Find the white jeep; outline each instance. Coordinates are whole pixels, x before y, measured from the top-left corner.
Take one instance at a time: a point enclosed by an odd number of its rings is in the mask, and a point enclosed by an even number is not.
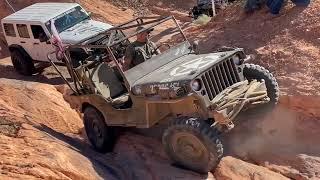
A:
[[[23,75],[31,75],[48,66],[48,62],[47,54],[55,50],[55,48],[51,43],[50,39],[52,35],[51,32],[51,20],[54,20],[56,28],[62,41],[62,43],[66,45],[82,43],[104,31],[111,28],[112,25],[92,20],[89,13],[84,10],[78,3],[37,3],[18,11],[2,19],[1,23],[6,40],[11,54],[12,64],[17,72]]]

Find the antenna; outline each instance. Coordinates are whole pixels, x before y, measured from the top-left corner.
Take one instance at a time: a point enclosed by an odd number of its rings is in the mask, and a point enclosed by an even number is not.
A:
[[[9,1],[10,0],[5,0],[6,2],[9,6],[13,12],[17,12],[16,11],[13,7]]]

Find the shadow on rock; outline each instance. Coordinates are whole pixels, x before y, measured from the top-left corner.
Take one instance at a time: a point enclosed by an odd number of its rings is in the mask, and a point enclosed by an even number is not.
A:
[[[126,171],[118,165],[110,158],[108,158],[108,155],[104,155],[94,151],[95,150],[91,149],[89,145],[79,138],[75,137],[68,136],[62,133],[58,132],[51,128],[45,125],[41,124],[39,125],[35,125],[34,127],[39,130],[46,133],[48,135],[53,138],[61,141],[68,144],[67,145],[68,147],[78,152],[89,159],[92,163],[92,164],[96,171],[103,179],[110,178],[110,174],[115,179],[128,179],[126,173],[125,174]]]
[[[42,124],[36,128],[54,138],[64,142],[71,148],[89,159],[92,163],[98,174],[103,178],[108,177],[111,175],[117,179],[131,179],[135,180],[144,179],[188,179],[192,180],[201,179],[214,179],[213,175],[209,173],[205,175],[201,175],[191,171],[186,170],[173,166],[163,150],[160,142],[152,138],[142,136],[131,133],[126,133],[120,137],[114,149],[114,153],[101,154],[96,152],[85,142],[79,138],[65,135],[54,130]]]
[[[50,72],[46,72],[42,74],[37,74],[30,76],[24,76],[17,73],[14,69],[12,65],[6,65],[0,64],[0,77],[3,78],[8,79],[25,81],[34,82],[44,83],[54,85],[58,85],[63,84],[65,83],[61,77],[56,73]],[[71,78],[67,78],[68,81],[71,81]]]

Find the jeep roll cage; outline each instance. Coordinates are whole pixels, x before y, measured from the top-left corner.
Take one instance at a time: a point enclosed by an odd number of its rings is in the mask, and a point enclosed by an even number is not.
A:
[[[98,34],[94,37],[89,38],[85,39],[80,43],[73,45],[69,45],[64,48],[63,55],[63,61],[67,68],[69,74],[73,82],[70,83],[62,74],[50,57],[50,55],[56,53],[56,51],[49,53],[48,56],[49,61],[61,77],[74,93],[75,95],[79,95],[84,94],[83,90],[83,86],[72,64],[73,59],[71,59],[70,54],[70,50],[77,48],[90,50],[95,49],[106,49],[110,59],[114,62],[124,82],[124,84],[129,92],[131,88],[125,75],[121,68],[117,59],[114,54],[113,46],[117,45],[125,41],[129,41],[129,37],[130,38],[138,34],[149,30],[153,28],[158,25],[170,20],[173,20],[176,26],[175,29],[179,31],[182,36],[184,41],[188,41],[185,35],[180,26],[174,17],[175,16],[167,16],[163,17],[155,16],[148,17],[138,17],[124,23],[120,24]],[[84,44],[84,42],[87,42],[96,37],[101,35],[109,35],[107,44],[98,45],[94,44]],[[94,60],[91,62],[86,64],[82,64],[82,67],[92,67],[104,62],[105,61],[101,61],[102,56],[99,60]],[[125,30],[136,28],[140,26],[144,26],[149,25],[143,29],[127,35],[122,31]],[[115,35],[120,31],[123,36],[121,39],[116,39]],[[75,84],[73,88],[71,83]]]

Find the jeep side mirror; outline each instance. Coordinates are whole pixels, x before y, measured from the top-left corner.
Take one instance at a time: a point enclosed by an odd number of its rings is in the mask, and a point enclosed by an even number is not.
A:
[[[93,16],[92,15],[92,12],[89,11],[87,12],[89,17]]]
[[[199,40],[198,42],[197,40],[192,43],[192,48],[195,53],[196,54],[200,54],[199,45]]]

